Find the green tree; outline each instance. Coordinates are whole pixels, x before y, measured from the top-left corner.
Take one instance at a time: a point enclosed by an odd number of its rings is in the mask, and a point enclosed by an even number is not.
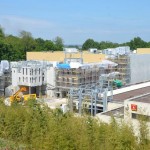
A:
[[[24,59],[24,53],[22,45],[21,40],[20,38],[12,35],[9,35],[5,37],[5,42],[11,45],[12,45],[11,52],[12,50],[13,55],[10,57],[12,57],[11,61],[15,61]]]
[[[4,30],[1,26],[0,24],[0,38],[4,38],[5,37]]]
[[[97,48],[98,44],[99,43],[97,43],[92,39],[87,39],[82,46],[83,51],[84,50],[88,50],[90,48]]]
[[[131,50],[136,50],[138,48],[146,48],[148,46],[147,42],[143,41],[140,37],[136,37],[129,42],[129,47],[130,45]]]
[[[99,43],[99,49],[104,50],[102,49],[113,48],[118,47],[120,45],[117,43],[113,43],[108,41],[104,42],[106,41],[103,41]]]
[[[47,51],[53,51],[57,48],[56,47],[52,41],[48,40],[46,40],[44,44],[44,50]]]
[[[10,60],[8,61],[14,60],[14,56],[15,54],[13,48],[13,46],[12,45],[8,43],[3,40],[0,40],[0,60]]]
[[[64,46],[64,43],[62,38],[58,36],[54,39],[55,49],[57,51],[62,51]]]
[[[26,56],[26,52],[30,51],[34,51],[36,48],[36,43],[34,39],[33,38],[31,33],[26,31],[21,31],[20,34],[21,42],[24,53],[24,59]]]

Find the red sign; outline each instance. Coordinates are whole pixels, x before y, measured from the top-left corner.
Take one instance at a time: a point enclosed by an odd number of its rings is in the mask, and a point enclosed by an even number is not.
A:
[[[137,105],[135,104],[131,104],[131,110],[133,111],[137,111]]]

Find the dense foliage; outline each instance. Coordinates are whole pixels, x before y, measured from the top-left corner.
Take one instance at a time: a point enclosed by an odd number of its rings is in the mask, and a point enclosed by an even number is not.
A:
[[[15,61],[24,60],[26,59],[26,52],[35,51],[59,51],[63,50],[64,44],[64,42],[62,38],[61,37],[57,37],[53,40],[45,40],[41,38],[33,38],[32,34],[29,32],[25,31],[21,31],[18,36],[8,35],[5,34],[3,29],[0,25],[0,61],[3,60]],[[144,41],[139,37],[135,37],[135,38],[130,41],[130,42],[119,44],[106,41],[97,42],[92,39],[88,39],[84,42],[82,46],[82,50],[87,50],[90,48],[96,48],[100,50],[102,50],[108,48],[114,48],[120,46],[130,46],[131,50],[134,50],[138,48],[145,48],[150,47],[150,42],[146,42]],[[69,45],[64,47],[70,47],[81,48],[81,46],[77,45]]]
[[[120,46],[128,46],[132,49],[130,50],[136,50],[138,48],[150,48],[150,42],[146,42],[144,41],[139,37],[135,37],[135,38],[130,41],[131,42],[121,43],[123,44],[114,43],[106,41],[105,43],[105,41],[97,42],[92,39],[89,39],[85,41],[82,47],[83,50],[86,50],[90,48],[96,48],[100,50],[102,50],[108,48],[114,48]]]
[[[29,100],[27,104],[23,106],[15,103],[10,107],[4,105],[1,100],[0,106],[0,149],[5,147],[7,147],[7,140],[8,142],[8,147],[10,147],[10,141],[14,143],[15,147],[21,147],[25,149],[48,150],[56,150],[54,149],[61,150],[146,150],[150,149],[150,143],[146,138],[147,134],[146,130],[146,126],[141,126],[140,138],[138,139],[134,134],[132,128],[128,126],[123,123],[118,125],[113,118],[110,124],[101,123],[92,118],[88,116],[76,117],[71,114],[63,114],[60,109],[53,111],[44,106],[42,107],[33,100]],[[12,145],[10,149],[13,149]],[[1,144],[2,142],[6,144]]]
[[[34,39],[31,33],[26,31],[22,31],[20,32],[18,38],[17,36],[9,35],[5,35],[5,34],[2,28],[0,26],[0,60],[8,60],[12,61],[16,60],[22,60],[26,59],[26,52],[29,51],[52,51],[63,50],[63,42],[62,38],[58,37],[56,37],[53,41],[51,40],[45,40],[41,38]]]

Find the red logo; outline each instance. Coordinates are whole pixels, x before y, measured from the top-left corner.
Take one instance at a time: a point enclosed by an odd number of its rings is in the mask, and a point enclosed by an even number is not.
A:
[[[137,111],[137,105],[135,104],[131,104],[131,110],[133,111]]]

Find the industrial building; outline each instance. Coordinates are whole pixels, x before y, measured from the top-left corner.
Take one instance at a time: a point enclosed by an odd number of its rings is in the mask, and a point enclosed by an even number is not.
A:
[[[108,106],[107,111],[104,112],[96,115],[99,119],[105,122],[109,122],[110,121],[112,116],[116,118],[116,119],[121,118],[121,119],[130,120],[135,121],[133,120],[140,119],[137,117],[141,116],[146,117],[147,121],[150,122],[150,91],[150,82],[145,82],[147,83],[143,83],[119,89],[113,91],[113,99],[112,101],[108,103],[107,108]],[[110,94],[108,91],[108,95]]]
[[[112,101],[108,103],[107,108],[108,106],[107,111],[100,113],[96,114],[95,118],[96,117],[99,120],[106,123],[110,123],[112,119],[113,116],[117,122],[121,124],[123,122],[130,126],[134,126],[133,131],[137,137],[140,133],[140,122],[143,120],[149,130],[150,126],[150,82],[145,82],[147,83],[143,83],[135,85],[134,85],[113,91],[113,99]],[[147,136],[150,137],[150,134]],[[108,94],[110,94],[109,91]]]
[[[47,61],[51,61],[64,62],[65,54],[65,52],[63,51],[57,51],[53,52],[47,51],[49,52],[27,52],[26,55],[26,59],[29,60],[37,60],[44,61],[42,60]],[[105,56],[107,55],[103,54],[91,53],[92,52],[83,51],[82,54],[83,62],[86,63],[95,63],[100,62],[105,59]],[[73,53],[72,55],[74,56],[71,58],[81,58],[81,54],[79,51],[78,53]]]

